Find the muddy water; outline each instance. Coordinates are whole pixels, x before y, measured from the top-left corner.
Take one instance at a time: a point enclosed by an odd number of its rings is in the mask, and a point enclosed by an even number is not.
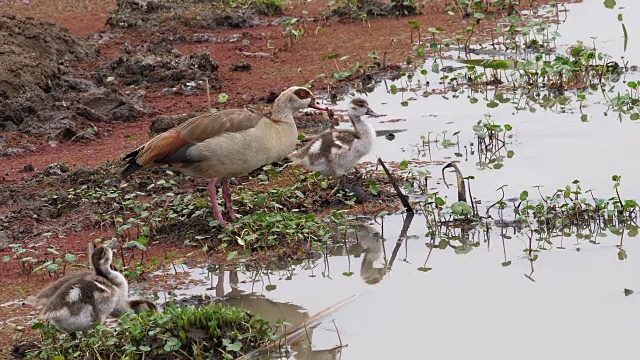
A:
[[[207,293],[225,298],[228,302],[243,305],[275,322],[280,317],[295,325],[352,296],[353,300],[329,313],[316,328],[309,330],[310,347],[304,339],[291,344],[295,359],[338,359],[340,341],[348,346],[341,349],[342,359],[448,359],[481,358],[503,359],[608,358],[638,356],[640,349],[636,339],[640,329],[639,295],[624,296],[624,288],[640,288],[638,255],[640,246],[636,238],[623,239],[628,258],[622,262],[617,256],[620,239],[612,235],[600,236],[593,243],[570,236],[558,236],[531,262],[526,255],[526,237],[509,231],[513,238],[502,241],[498,227],[486,234],[475,228],[461,237],[461,230],[455,230],[457,246],[430,250],[427,244],[442,240],[427,238],[424,219],[416,215],[406,235],[399,240],[403,217],[396,215],[384,219],[384,234],[380,225],[373,223],[360,232],[358,242],[351,242],[340,254],[274,270],[222,272],[213,275],[204,270],[190,270],[194,278],[212,277],[212,285],[197,287],[178,293],[183,295]],[[464,95],[456,99],[439,95],[389,94],[388,87],[399,82],[387,82],[366,96],[373,109],[388,116],[371,120],[378,130],[407,128],[391,142],[378,137],[373,154],[364,160],[374,161],[377,155],[390,162],[408,159],[445,161],[458,160],[464,175],[474,175],[473,192],[486,205],[500,196],[495,189],[508,183],[507,196],[516,196],[525,188],[535,195],[532,186],[541,185],[546,195],[578,178],[599,197],[613,196],[611,174],[622,174],[622,197],[637,198],[640,191],[640,171],[636,165],[639,148],[640,122],[619,118],[607,111],[601,94],[591,94],[582,110],[589,118],[584,123],[574,95],[568,94],[569,104],[550,109],[516,110],[511,103],[488,109],[484,100],[472,105]],[[640,23],[631,18],[640,11],[640,2],[618,1],[625,9],[607,10],[599,0],[591,0],[568,6],[567,21],[557,27],[562,36],[557,43],[560,51],[577,41],[597,37],[597,46],[617,59],[622,55],[633,64],[640,63],[639,43]],[[486,114],[499,124],[512,124],[515,134],[507,146],[516,156],[505,160],[503,169],[478,169],[474,156],[458,158],[454,154],[474,140],[472,126]],[[440,164],[423,166],[432,173],[432,186],[450,197],[454,194],[441,184]],[[420,153],[414,145],[421,143],[420,136],[429,134],[433,140],[438,133],[440,142],[432,144],[430,153]],[[623,12],[630,39],[626,53],[617,13]],[[440,147],[444,131],[451,140],[453,132],[460,131],[459,146]],[[438,88],[439,73],[429,75],[430,89]],[[625,78],[635,81],[639,75],[630,72]],[[461,66],[456,61],[445,61],[442,65]],[[406,107],[400,102],[413,97]],[[398,118],[406,121],[380,122]],[[622,80],[616,89],[625,89]],[[431,69],[432,60],[425,67]]]

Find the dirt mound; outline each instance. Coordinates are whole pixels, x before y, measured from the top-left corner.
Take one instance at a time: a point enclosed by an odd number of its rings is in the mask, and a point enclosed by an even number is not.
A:
[[[389,17],[404,16],[419,15],[421,12],[414,2],[402,1],[394,0],[389,2],[385,2],[377,0],[359,0],[357,1],[346,1],[336,2],[336,4],[331,10],[328,15],[329,18],[346,18],[356,20],[365,20],[369,17]]]
[[[207,77],[211,85],[218,82],[218,65],[211,57],[210,53],[206,50],[202,49],[188,55],[184,55],[173,47],[172,42],[176,40],[163,37],[144,45],[135,48],[127,45],[122,50],[123,54],[102,68],[98,73],[100,78],[98,81],[103,83],[114,82],[126,86],[148,83],[165,83],[169,85],[175,85],[188,81],[200,81]]]
[[[11,131],[15,130],[36,135],[51,135],[62,140],[76,139],[79,133],[86,137],[92,133],[85,131],[92,127],[84,122],[91,122],[117,120],[126,121],[135,119],[142,110],[141,105],[116,92],[100,88],[90,81],[75,77],[70,66],[77,61],[96,57],[97,51],[94,46],[83,43],[74,37],[65,29],[55,24],[31,19],[6,15],[0,17],[0,129]]]
[[[108,19],[108,23],[114,27],[129,28],[152,28],[172,26],[177,24],[191,28],[219,29],[224,28],[246,28],[266,24],[266,22],[256,17],[253,10],[230,4],[226,7],[224,2],[213,2],[198,0],[177,1],[169,0],[117,0],[118,6]],[[266,15],[271,15],[281,12],[280,8],[266,7],[259,2],[249,1],[246,6],[251,6],[257,11]]]
[[[95,55],[95,49],[81,43],[76,39],[65,29],[53,23],[5,15],[0,17],[0,85],[0,99],[4,100],[16,98],[22,96],[26,93],[37,93],[42,94],[51,92],[53,88],[52,81],[65,72],[72,62]]]

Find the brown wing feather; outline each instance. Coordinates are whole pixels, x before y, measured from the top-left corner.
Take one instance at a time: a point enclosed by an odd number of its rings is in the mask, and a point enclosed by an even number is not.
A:
[[[234,132],[238,132],[255,127],[264,117],[259,113],[244,109],[234,109],[221,111],[217,113],[197,116],[168,131],[158,135],[144,145],[135,158],[135,162],[144,167],[152,166],[162,162],[163,159],[174,154],[187,145],[201,142],[224,133]]]
[[[159,135],[155,137],[146,144],[144,146],[135,159],[136,163],[145,167],[152,166],[164,158],[176,152],[189,143],[181,137],[179,130],[175,128]]]
[[[351,145],[355,140],[360,138],[359,134],[356,131],[348,129],[343,129],[345,130],[340,129],[339,131],[335,131],[333,137],[338,141],[350,147]]]
[[[216,113],[197,116],[182,124],[175,129],[179,131],[182,138],[189,143],[198,143],[224,133],[231,133],[243,131],[252,128],[256,126],[260,120],[265,119],[261,114],[245,109],[233,109],[221,111]]]

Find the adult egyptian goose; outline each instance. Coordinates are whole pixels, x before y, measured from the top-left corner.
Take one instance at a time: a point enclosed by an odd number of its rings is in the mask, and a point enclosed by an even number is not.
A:
[[[361,118],[365,115],[377,115],[369,106],[367,101],[362,98],[353,98],[349,104],[348,114],[354,129],[333,129],[327,130],[311,138],[309,142],[296,152],[289,153],[289,158],[296,164],[304,167],[311,171],[316,171],[326,176],[340,176],[345,174],[358,163],[361,158],[370,152],[376,134],[372,126]]]
[[[130,308],[128,304],[128,283],[122,274],[111,270],[112,252],[108,245],[98,246],[93,252],[91,259],[95,274],[83,276],[77,276],[72,279],[63,282],[56,292],[44,302],[41,314],[43,318],[59,328],[68,332],[86,331],[91,329],[95,321],[103,322],[107,315],[115,313],[123,312]],[[37,306],[37,301],[29,302]],[[40,294],[35,298],[42,298]]]
[[[123,178],[140,169],[165,164],[169,164],[191,177],[211,179],[208,186],[215,218],[223,225],[226,225],[217,201],[217,181],[221,180],[222,192],[230,220],[235,220],[235,214],[232,207],[229,183],[230,178],[244,175],[266,164],[284,159],[296,146],[298,133],[293,115],[296,111],[309,107],[325,111],[329,110],[317,104],[313,95],[308,89],[301,87],[291,87],[283,92],[275,101],[270,119],[248,109],[232,109],[195,117],[176,127],[155,137],[123,158],[127,165],[122,173]]]

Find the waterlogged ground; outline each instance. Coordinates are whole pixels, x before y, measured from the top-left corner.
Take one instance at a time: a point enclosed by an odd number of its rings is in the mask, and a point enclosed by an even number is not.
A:
[[[432,229],[421,214],[403,223],[405,215],[390,215],[346,237],[344,249],[336,254],[295,265],[282,264],[232,271],[182,268],[194,279],[204,280],[208,284],[176,292],[180,296],[210,294],[259,312],[275,323],[281,317],[293,325],[307,321],[319,325],[291,344],[291,359],[330,358],[371,359],[490,357],[494,359],[585,358],[607,358],[637,356],[640,352],[635,339],[640,327],[639,298],[629,290],[640,288],[637,231],[633,224],[602,225],[589,222],[544,234],[520,228],[498,226],[499,213],[493,208],[484,226]],[[366,96],[373,108],[386,116],[370,120],[378,130],[405,128],[392,142],[378,138],[374,152],[365,160],[374,161],[378,155],[387,161],[411,160],[409,170],[431,172],[428,188],[455,202],[455,189],[446,189],[440,178],[441,163],[455,160],[465,176],[474,176],[471,186],[481,214],[503,194],[496,189],[504,185],[505,199],[516,199],[527,189],[531,201],[540,201],[540,192],[547,196],[579,179],[583,197],[607,198],[615,196],[612,175],[622,175],[619,190],[623,199],[637,199],[640,192],[640,172],[637,167],[639,123],[611,109],[611,97],[627,91],[626,81],[637,81],[638,75],[632,70],[604,83],[606,91],[595,89],[579,100],[578,92],[569,89],[563,92],[537,91],[545,106],[528,102],[522,90],[497,94],[490,86],[484,93],[462,86],[442,94],[450,86],[439,82],[444,73],[433,72],[434,61],[442,68],[449,66],[464,72],[464,52],[446,52],[452,59],[426,61],[426,77],[417,70],[410,85],[405,78],[382,82]],[[620,0],[609,10],[598,0],[588,0],[580,4],[567,5],[558,15],[562,22],[548,31],[560,33],[554,43],[560,55],[580,40],[611,56],[612,61],[634,65],[640,63],[638,51],[640,23],[631,20],[640,10],[640,3]],[[509,125],[504,148],[492,155],[502,166],[479,156],[473,126],[486,115],[496,124]],[[505,224],[515,219],[512,200],[502,214]],[[618,14],[622,14],[628,36],[627,48]],[[471,59],[497,58],[490,55],[470,55]],[[448,173],[449,183],[455,183],[453,174]]]

